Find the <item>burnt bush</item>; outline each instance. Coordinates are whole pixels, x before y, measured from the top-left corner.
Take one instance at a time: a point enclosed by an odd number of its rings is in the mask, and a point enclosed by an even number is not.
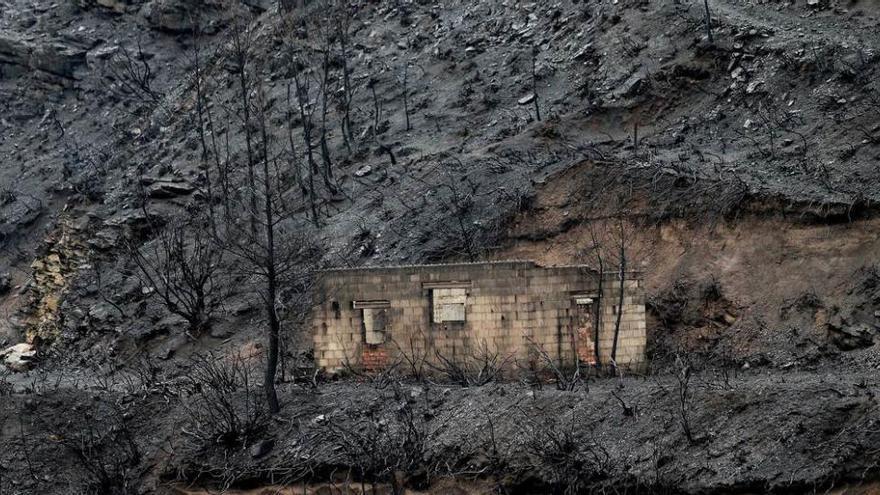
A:
[[[529,337],[527,341],[529,356],[528,366],[520,372],[531,378],[533,386],[542,388],[544,382],[549,381],[555,384],[556,389],[562,391],[576,391],[582,387],[587,388],[587,381],[589,369],[582,366],[579,359],[575,359],[573,364],[565,364],[554,358],[539,344]]]
[[[717,302],[724,299],[724,294],[721,283],[715,276],[712,276],[701,285],[701,298],[704,303]]]
[[[323,439],[328,445],[332,445],[337,457],[334,461],[339,465],[350,466],[355,476],[362,483],[362,492],[367,494],[366,485],[370,485],[372,489],[369,493],[377,493],[377,485],[387,483],[391,485],[393,494],[403,493],[404,488],[409,482],[401,476],[413,479],[425,477],[428,469],[424,464],[429,435],[425,420],[407,400],[402,400],[400,405],[392,415],[377,415],[375,411],[370,410],[359,416],[352,422],[340,420],[329,421],[324,429]]]
[[[615,459],[599,440],[592,435],[592,429],[588,428],[586,432],[581,431],[582,424],[572,414],[568,419],[563,418],[542,422],[533,421],[530,415],[524,413],[524,423],[529,429],[525,446],[525,451],[548,487],[550,493],[570,495],[597,491],[601,492],[602,485],[612,479],[616,479],[626,471],[626,463]]]
[[[484,340],[480,346],[468,353],[450,356],[445,356],[438,351],[435,352],[436,363],[427,362],[427,365],[446,381],[465,387],[476,386],[482,386],[492,382],[501,377],[503,371],[510,360],[510,356],[503,356],[496,350],[491,350]]]
[[[194,356],[189,372],[186,377],[190,396],[186,404],[193,428],[190,434],[204,445],[218,444],[228,448],[248,445],[264,431],[268,420],[268,415],[264,404],[262,388],[257,385],[259,381],[257,367],[253,359],[247,359],[239,355],[219,357],[212,354]]]
[[[96,406],[85,408],[72,407],[62,423],[58,424],[41,423],[41,427],[49,441],[57,442],[68,454],[82,475],[79,481],[70,480],[72,485],[80,484],[82,493],[93,495],[133,495],[141,493],[137,487],[140,473],[138,467],[142,459],[141,450],[127,421],[128,415],[116,404],[98,402]]]

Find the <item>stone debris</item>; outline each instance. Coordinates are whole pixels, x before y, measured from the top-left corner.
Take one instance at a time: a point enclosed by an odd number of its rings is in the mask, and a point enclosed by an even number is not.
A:
[[[520,105],[527,105],[531,103],[535,100],[535,95],[536,94],[532,93],[530,94],[520,98],[517,103]]]
[[[54,40],[45,40],[33,41],[16,34],[0,30],[0,67],[6,66],[18,66],[20,73],[31,70],[66,79],[73,79],[76,71],[86,63],[86,51],[82,49]]]
[[[836,315],[830,319],[826,326],[828,331],[829,341],[842,351],[850,351],[870,347],[874,345],[874,340],[877,330],[874,325],[861,321],[853,321],[857,319],[851,314],[845,315]]]
[[[255,459],[263,457],[269,453],[274,448],[275,442],[273,439],[267,439],[258,442],[250,448],[251,457]]]
[[[36,356],[37,352],[33,345],[26,343],[20,343],[6,349],[0,353],[0,357],[7,368],[15,372],[22,372],[27,370],[31,365],[33,360]]]
[[[6,273],[2,273],[0,276],[0,296],[7,294],[11,291],[12,287],[12,280],[10,274]]]
[[[372,171],[372,167],[369,165],[364,165],[354,172],[355,177],[363,177],[369,175]]]
[[[147,186],[147,193],[149,197],[159,199],[166,199],[190,194],[195,190],[194,186],[183,181],[173,180],[156,180]]]

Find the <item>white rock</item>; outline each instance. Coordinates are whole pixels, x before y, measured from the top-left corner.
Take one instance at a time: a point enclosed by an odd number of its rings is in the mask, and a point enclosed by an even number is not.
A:
[[[523,97],[518,100],[518,104],[521,105],[525,105],[529,104],[533,102],[536,96],[532,93]]]
[[[36,355],[36,350],[33,345],[25,343],[21,343],[10,347],[0,353],[0,357],[6,366],[13,371],[19,372],[24,371],[30,366],[32,360]]]

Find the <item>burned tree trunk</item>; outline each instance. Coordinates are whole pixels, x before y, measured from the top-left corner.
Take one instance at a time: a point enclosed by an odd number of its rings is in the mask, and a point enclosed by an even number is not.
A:
[[[626,255],[626,250],[623,244],[621,243],[619,255],[620,255],[619,264],[619,279],[620,291],[618,299],[618,303],[612,347],[611,356],[612,365],[617,369],[617,352],[619,336],[622,318],[624,303],[626,264],[627,264]]]
[[[708,0],[704,0],[705,20],[705,25],[707,34],[707,38],[710,43],[714,43],[713,38],[711,18],[710,9],[708,4]]]

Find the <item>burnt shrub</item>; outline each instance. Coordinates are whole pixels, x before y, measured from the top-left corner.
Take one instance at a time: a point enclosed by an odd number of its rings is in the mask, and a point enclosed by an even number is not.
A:
[[[217,444],[227,447],[235,447],[250,444],[264,431],[268,420],[268,415],[264,404],[262,388],[257,385],[259,381],[258,368],[259,361],[236,355],[219,357],[213,354],[197,355],[192,360],[190,370],[186,377],[188,383],[189,399],[185,402],[193,427],[192,436],[200,440],[204,445]]]

